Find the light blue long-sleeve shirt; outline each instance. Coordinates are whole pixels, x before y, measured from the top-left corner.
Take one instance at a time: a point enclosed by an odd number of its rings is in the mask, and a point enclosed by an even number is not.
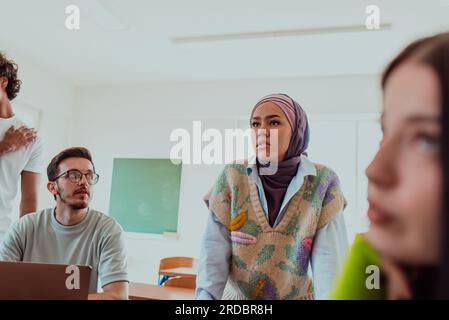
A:
[[[219,222],[214,213],[210,210],[206,229],[203,238],[198,271],[196,295],[197,299],[221,299],[230,271],[230,261],[232,252],[231,237],[229,229]],[[344,215],[340,212],[336,217],[316,233],[310,261],[312,271],[315,294],[317,299],[327,299],[329,295],[333,282],[347,252],[348,244]],[[279,224],[285,214],[288,203],[301,187],[305,176],[316,175],[316,169],[312,162],[303,155],[296,175],[289,184],[278,216],[273,227]],[[268,207],[262,183],[257,171],[256,165],[249,165],[246,172],[253,178],[257,186],[261,203],[265,214],[268,219]]]

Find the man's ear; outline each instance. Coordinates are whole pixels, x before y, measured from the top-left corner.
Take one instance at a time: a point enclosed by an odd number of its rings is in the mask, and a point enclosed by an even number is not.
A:
[[[0,77],[0,87],[4,90],[6,90],[6,88],[8,84],[8,79],[5,77]]]
[[[56,182],[49,181],[47,184],[47,188],[51,194],[52,194],[55,198],[58,193]]]

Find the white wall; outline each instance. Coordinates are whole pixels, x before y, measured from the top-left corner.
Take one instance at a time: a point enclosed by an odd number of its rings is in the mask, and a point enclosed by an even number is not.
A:
[[[380,100],[377,77],[371,76],[345,77],[219,82],[115,87],[80,87],[75,91],[72,145],[86,146],[92,151],[96,165],[101,177],[96,189],[92,207],[108,213],[113,157],[156,157],[169,158],[170,148],[174,143],[169,141],[170,131],[176,128],[185,128],[191,131],[193,120],[202,120],[203,128],[212,127],[220,129],[238,127],[242,117],[247,117],[252,106],[261,96],[274,92],[284,92],[297,99],[311,117],[319,117],[315,121],[319,133],[315,136],[318,141],[323,138],[323,132],[329,132],[329,136],[353,141],[330,141],[336,146],[341,143],[342,148],[335,147],[335,156],[329,159],[329,151],[321,152],[324,148],[317,142],[311,149],[319,162],[328,163],[347,181],[351,180],[345,188],[349,190],[353,216],[356,211],[356,189],[357,157],[356,134],[360,119],[366,114],[371,114],[379,111]],[[148,236],[127,236],[127,247],[129,255],[131,281],[156,282],[159,258],[175,255],[199,256],[202,233],[206,224],[207,211],[201,199],[216,179],[221,166],[183,165],[178,231],[179,240]],[[345,120],[345,114],[352,114],[352,121]],[[329,121],[333,122],[332,129],[328,126]]]
[[[8,56],[12,58],[19,66],[19,77],[22,81],[21,90],[16,98],[12,102],[13,107],[18,116],[23,115],[25,121],[29,119],[35,120],[39,134],[42,138],[44,142],[44,160],[46,166],[54,155],[61,150],[69,145],[70,137],[70,127],[71,123],[70,119],[73,111],[73,87],[69,81],[61,76],[46,69],[41,68],[31,59],[27,57],[8,50]],[[39,208],[43,208],[55,205],[53,200],[46,188],[46,174],[44,173],[41,179],[39,198]],[[10,215],[13,220],[18,218],[18,209]]]
[[[309,158],[315,162],[324,164],[331,168],[338,174],[347,203],[344,213],[349,242],[352,243],[356,233],[367,232],[369,224],[367,217],[367,180],[365,174],[365,170],[377,150],[381,133],[378,113],[368,114],[357,114],[332,114],[312,116],[310,121],[312,132],[309,151]]]

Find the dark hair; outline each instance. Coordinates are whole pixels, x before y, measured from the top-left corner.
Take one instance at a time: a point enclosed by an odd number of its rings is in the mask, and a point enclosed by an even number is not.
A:
[[[415,62],[429,66],[434,71],[438,78],[440,86],[441,98],[442,103],[441,108],[441,124],[442,128],[441,141],[441,160],[443,176],[442,205],[443,209],[441,215],[441,237],[442,245],[441,260],[436,273],[432,272],[429,268],[423,268],[418,273],[413,272],[420,275],[414,277],[414,282],[412,285],[414,298],[430,298],[449,299],[449,192],[449,32],[415,41],[404,49],[388,66],[384,72],[382,78],[382,87],[384,90],[387,81],[393,71],[400,65],[409,61]]]
[[[6,77],[8,81],[6,88],[6,92],[9,100],[13,100],[17,95],[20,89],[22,82],[17,77],[18,68],[17,64],[13,61],[8,59],[5,54],[0,52],[0,77]]]
[[[74,148],[69,148],[62,151],[53,158],[49,164],[47,168],[47,176],[49,181],[54,181],[59,174],[59,164],[64,160],[68,158],[83,158],[88,160],[92,163],[95,172],[95,168],[93,163],[91,154],[89,150],[83,147],[72,147]]]

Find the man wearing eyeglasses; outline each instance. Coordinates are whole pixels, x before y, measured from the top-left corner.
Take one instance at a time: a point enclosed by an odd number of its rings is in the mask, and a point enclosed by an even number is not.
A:
[[[47,168],[48,181],[47,188],[56,200],[56,207],[43,210],[32,215],[28,215],[17,221],[6,235],[4,240],[0,247],[0,260],[7,261],[16,261],[90,265],[92,269],[89,292],[89,299],[128,299],[128,285],[127,264],[124,243],[123,231],[119,224],[112,218],[89,207],[93,192],[93,186],[99,181],[99,176],[95,171],[90,152],[84,148],[71,148],[63,151],[53,158]],[[104,292],[97,293],[98,279]]]

